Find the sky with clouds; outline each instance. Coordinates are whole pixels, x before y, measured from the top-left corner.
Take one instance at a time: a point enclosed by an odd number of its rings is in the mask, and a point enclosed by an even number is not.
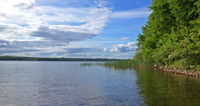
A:
[[[142,32],[141,26],[145,25],[151,12],[150,12],[148,8],[152,2],[151,0],[0,0],[0,55],[22,56],[35,57],[55,57],[78,58],[109,58],[128,59],[132,58],[136,52],[137,35]]]

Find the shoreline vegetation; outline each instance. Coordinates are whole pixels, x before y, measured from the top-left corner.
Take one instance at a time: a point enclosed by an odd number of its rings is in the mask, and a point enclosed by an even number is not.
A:
[[[148,18],[147,22],[142,28],[142,34],[138,34],[137,45],[137,52],[134,57],[132,61],[136,62],[135,66],[140,67],[147,67],[145,66],[151,67],[158,68],[166,72],[177,74],[183,74],[189,76],[200,76],[200,0],[186,0],[182,1],[178,0],[152,0],[152,4],[149,8],[150,11],[152,11]],[[123,62],[107,63],[104,65],[117,67],[119,66],[126,67],[131,66],[125,64],[130,64],[130,61]]]
[[[0,61],[7,61],[11,60],[14,61],[12,60],[19,61],[119,61],[123,59],[114,59],[100,58],[50,58],[36,57],[25,57],[11,56],[0,56]]]
[[[184,67],[180,68],[173,65],[167,65],[163,66],[153,65],[150,66],[140,62],[141,61],[138,61],[133,59],[131,60],[125,60],[113,62],[107,62],[102,65],[107,67],[122,68],[143,68],[150,67],[158,69],[167,73],[177,74],[189,76],[196,77],[200,77],[200,69],[195,67],[196,66],[192,66],[185,68]],[[90,65],[92,65],[91,63]]]
[[[122,68],[127,68],[140,67],[146,67],[145,64],[139,62],[139,61],[132,59],[128,59],[130,60],[124,60],[112,62],[107,62],[103,65],[109,67],[116,67],[119,68],[117,67]]]

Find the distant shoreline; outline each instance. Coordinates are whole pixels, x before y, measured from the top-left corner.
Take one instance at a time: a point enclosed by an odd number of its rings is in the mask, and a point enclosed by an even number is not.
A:
[[[126,60],[124,59],[114,59],[100,58],[53,58],[39,57],[26,57],[12,56],[0,56],[0,61],[113,61]]]

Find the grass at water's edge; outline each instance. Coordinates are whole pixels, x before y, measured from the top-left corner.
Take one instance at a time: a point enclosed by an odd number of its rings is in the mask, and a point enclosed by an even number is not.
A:
[[[103,66],[105,64],[101,63],[81,63],[81,66],[88,66],[99,65]]]
[[[139,62],[141,61],[137,61],[133,59],[129,59],[131,60],[123,60],[119,61],[109,62],[104,63],[104,66],[113,67],[118,67],[125,68],[128,67],[126,68],[135,67],[146,67],[146,65],[142,63]]]
[[[133,59],[129,59],[131,60],[126,60],[114,61],[102,63],[86,63],[88,62],[84,63],[81,63],[81,66],[88,66],[99,65],[107,67],[111,67],[124,68],[140,67],[147,67],[142,63],[140,63],[140,62]]]

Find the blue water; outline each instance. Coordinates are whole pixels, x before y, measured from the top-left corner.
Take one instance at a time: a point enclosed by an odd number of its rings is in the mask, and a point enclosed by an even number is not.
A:
[[[69,106],[69,105],[73,106],[84,105],[88,106],[99,105],[103,106],[112,105],[135,105],[133,106],[142,105],[146,105],[144,101],[143,95],[141,93],[141,87],[137,83],[137,77],[134,69],[117,69],[100,66],[101,65],[83,66],[80,64],[84,62],[66,62],[30,61],[0,61],[0,106]]]
[[[200,105],[199,99],[200,97],[200,78],[193,77],[189,77],[182,75],[177,75],[168,73],[158,70],[151,68],[146,68],[122,69],[109,67],[105,67],[100,65],[81,65],[85,62],[75,62],[31,61],[0,61],[0,106],[77,106],[81,105],[86,106],[145,106],[143,105],[151,106],[196,106]],[[90,63],[96,63],[95,61]]]

